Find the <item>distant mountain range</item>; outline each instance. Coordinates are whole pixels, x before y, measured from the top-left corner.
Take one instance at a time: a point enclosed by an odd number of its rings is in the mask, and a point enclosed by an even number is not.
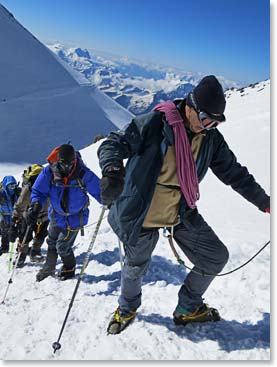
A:
[[[182,98],[188,94],[202,78],[205,75],[201,73],[193,73],[181,70],[177,68],[163,66],[146,63],[124,57],[118,57],[100,54],[89,50],[76,47],[68,47],[60,43],[46,45],[58,56],[65,62],[81,73],[89,81],[115,100],[122,106],[134,114],[138,114],[148,112],[159,102],[170,99]],[[237,82],[228,80],[221,76],[217,76],[225,90],[232,88],[238,88],[241,86]]]

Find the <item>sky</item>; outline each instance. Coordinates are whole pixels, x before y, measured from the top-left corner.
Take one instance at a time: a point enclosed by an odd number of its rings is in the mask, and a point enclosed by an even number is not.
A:
[[[138,1],[122,0],[49,0],[45,1],[29,0],[0,0],[3,5],[8,8],[19,21],[39,39],[44,42],[58,41],[71,43],[78,46],[135,58],[139,60],[180,67],[186,71],[200,72],[208,74],[221,75],[228,79],[243,83],[250,83],[270,78],[270,0],[177,0],[173,1],[163,0],[142,0]]]

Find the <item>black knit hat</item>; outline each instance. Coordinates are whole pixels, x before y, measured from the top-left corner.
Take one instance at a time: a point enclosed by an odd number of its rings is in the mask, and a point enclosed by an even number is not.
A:
[[[210,115],[212,119],[213,118],[219,121],[225,121],[224,110],[225,110],[226,102],[222,86],[214,75],[210,75],[203,78],[200,82],[189,95],[187,99],[187,104],[192,107],[199,111],[204,111]]]
[[[64,144],[60,146],[58,154],[58,159],[68,164],[75,160],[75,151],[72,145],[66,144]]]

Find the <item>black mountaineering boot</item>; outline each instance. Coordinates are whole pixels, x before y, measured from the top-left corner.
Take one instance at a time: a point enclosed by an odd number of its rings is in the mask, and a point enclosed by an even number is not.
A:
[[[76,260],[73,251],[67,256],[61,256],[61,257],[63,264],[63,265],[59,274],[58,273],[58,277],[62,280],[66,280],[69,279],[74,278],[75,274],[75,272]]]
[[[18,247],[17,249],[18,253],[20,251],[19,259],[18,260],[17,264],[17,268],[22,268],[24,266],[25,262],[28,252],[28,247],[29,249],[28,245],[24,245],[26,246]],[[13,265],[15,265],[16,261],[15,259],[13,262]]]
[[[202,322],[200,323],[211,321],[218,321],[220,320],[220,316],[218,311],[214,308],[210,307],[206,304],[203,304],[195,309],[192,313],[187,311],[183,308],[179,306],[178,305],[173,314],[173,320],[176,325],[186,325],[189,323]]]
[[[55,275],[55,271],[58,254],[55,248],[54,250],[52,249],[50,250],[48,249],[45,263],[42,268],[37,274],[36,276],[36,280],[39,282],[43,280],[49,276],[51,276]]]
[[[44,257],[42,255],[40,250],[36,250],[32,249],[30,253],[30,261],[33,262],[42,262],[44,261]]]
[[[125,329],[134,319],[136,315],[136,311],[124,311],[119,308],[121,307],[118,307],[115,311],[110,321],[107,329],[107,333],[109,334],[113,334],[113,335],[121,333],[121,331]]]
[[[59,279],[65,281],[63,280],[71,279],[75,277],[75,267],[69,268],[68,268],[63,265],[58,275]]]
[[[3,246],[3,244],[0,248],[0,256],[5,253],[8,253],[9,251],[9,246]]]
[[[17,268],[22,268],[24,265],[27,255],[25,253],[21,253],[19,257],[19,259],[17,264]]]

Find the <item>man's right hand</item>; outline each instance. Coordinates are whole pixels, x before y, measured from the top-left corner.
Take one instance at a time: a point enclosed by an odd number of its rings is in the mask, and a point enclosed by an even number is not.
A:
[[[119,197],[123,190],[124,184],[124,177],[125,173],[124,168],[123,166],[119,167],[120,166],[109,166],[104,170],[103,175],[103,176],[100,181],[101,196],[102,204],[107,206],[110,207],[113,202]]]

